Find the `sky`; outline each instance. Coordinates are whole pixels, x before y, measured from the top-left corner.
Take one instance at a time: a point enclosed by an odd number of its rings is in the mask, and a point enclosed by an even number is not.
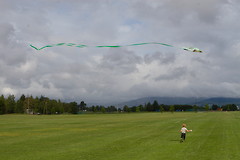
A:
[[[45,96],[55,99],[82,101],[89,103],[117,103],[139,98],[156,96],[163,97],[240,97],[240,79],[239,75],[240,55],[240,20],[240,1],[235,0],[135,0],[35,0],[0,0],[0,94],[7,96],[12,94],[18,97],[22,95]],[[125,45],[143,42],[157,42],[170,44],[176,47],[156,45],[132,46],[116,48],[96,48],[95,45]],[[73,43],[89,45],[91,47],[83,48],[63,46],[52,47],[37,51],[29,46],[31,44],[38,47],[58,43]],[[195,47],[201,49],[204,53],[196,53],[185,51],[180,47]]]

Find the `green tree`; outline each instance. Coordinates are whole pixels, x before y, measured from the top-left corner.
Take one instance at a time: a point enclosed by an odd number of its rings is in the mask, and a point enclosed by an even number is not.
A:
[[[28,114],[33,114],[34,104],[34,100],[32,96],[28,97],[26,97],[24,103],[24,111]]]
[[[132,112],[136,112],[136,108],[138,108],[136,106],[132,106],[131,108]]]
[[[142,105],[140,105],[138,106],[140,111],[146,111],[145,107]]]
[[[155,100],[154,101],[152,105],[152,110],[154,111],[158,111],[160,109],[159,106],[158,102]]]
[[[193,109],[195,112],[198,112],[198,108],[196,104],[195,106],[194,104]]]
[[[56,100],[52,99],[53,100],[49,100],[49,106],[48,104],[49,108],[50,114],[58,114],[58,104]]]
[[[227,109],[225,110],[230,111],[230,106],[228,105],[226,105]]]
[[[238,110],[237,106],[234,104],[228,104],[223,106],[222,107],[223,111],[234,111]]]
[[[205,108],[205,111],[209,111],[210,108],[208,104],[206,104],[204,108]]]
[[[51,110],[49,106],[49,101],[51,100],[47,97],[41,96],[40,99],[41,105],[41,109],[43,114],[50,114],[51,113],[50,109]]]
[[[113,112],[117,111],[116,107],[112,105],[107,107],[108,112]]]
[[[71,102],[69,103],[70,107],[69,105],[70,109],[70,113],[75,114],[79,113],[78,112],[78,106],[76,102]]]
[[[16,113],[24,113],[24,107],[25,95],[22,95],[16,103],[15,112]]]
[[[63,103],[64,112],[67,113],[71,113],[71,109],[69,103]]]
[[[14,113],[16,103],[15,100],[15,96],[13,95],[9,95],[7,99],[6,100],[6,113],[10,114],[8,113]]]
[[[172,113],[176,110],[175,109],[174,105],[171,105],[169,109]]]
[[[64,113],[64,109],[63,104],[60,100],[59,98],[58,103],[58,109],[60,110],[58,110],[60,114],[63,113]]]
[[[212,110],[216,110],[220,107],[218,105],[214,104],[212,106]]]
[[[160,110],[163,114],[164,110],[164,105],[162,103],[160,106]]]
[[[131,110],[126,104],[123,108],[123,111],[126,112],[130,112]]]
[[[237,111],[238,109],[238,108],[235,104],[231,104],[232,108],[233,111]]]
[[[140,107],[138,105],[136,108],[136,112],[140,112]]]
[[[148,111],[153,111],[153,107],[151,103],[149,101],[146,105],[145,103],[146,109]]]
[[[1,95],[0,100],[0,114],[5,114],[5,107],[6,107],[5,103],[5,99],[3,95]]]
[[[101,106],[100,109],[102,113],[105,113],[106,111],[105,107],[103,106]]]
[[[33,106],[32,111],[33,109],[33,114],[40,114],[40,113],[41,109],[40,111],[41,107],[41,103],[39,98],[37,96],[33,101]]]
[[[83,111],[86,110],[86,103],[83,101],[81,101],[79,107],[79,111]]]

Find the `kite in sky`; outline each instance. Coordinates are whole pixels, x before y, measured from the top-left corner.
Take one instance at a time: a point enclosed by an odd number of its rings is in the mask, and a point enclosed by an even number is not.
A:
[[[122,47],[133,46],[146,45],[151,44],[155,44],[162,45],[170,47],[174,47],[175,46],[163,43],[154,42],[151,42],[147,43],[140,43],[125,45],[107,45],[91,46],[81,44],[69,43],[60,43],[51,45],[47,45],[40,48],[38,48],[30,44],[31,47],[37,50],[41,50],[45,48],[59,46],[64,46],[62,45],[69,46],[82,48],[89,47],[94,47],[101,48],[105,47],[112,48]],[[198,49],[199,48],[185,47],[181,47],[181,49],[192,52],[197,52],[202,53],[202,50]]]

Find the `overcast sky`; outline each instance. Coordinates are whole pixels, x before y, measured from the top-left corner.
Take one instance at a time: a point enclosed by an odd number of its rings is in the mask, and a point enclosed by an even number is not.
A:
[[[23,94],[37,96],[43,95],[55,99],[72,99],[78,101],[83,100],[87,103],[104,103],[121,102],[149,96],[192,97],[214,97],[218,96],[229,97],[240,97],[240,20],[240,0],[234,0],[0,0],[0,94],[6,95],[13,94],[17,97]],[[173,48],[159,45],[151,45],[114,48],[81,48],[62,46],[48,48],[38,51],[31,48],[29,44],[39,47],[60,42],[83,44],[92,46],[99,45],[124,45],[145,42],[160,42],[177,46]],[[180,47],[193,47],[200,48],[204,53],[195,53],[184,51]]]

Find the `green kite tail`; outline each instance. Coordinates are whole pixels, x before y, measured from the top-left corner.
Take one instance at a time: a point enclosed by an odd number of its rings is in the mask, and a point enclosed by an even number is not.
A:
[[[121,47],[134,46],[147,45],[151,44],[162,45],[169,47],[175,47],[172,45],[164,43],[153,42],[149,42],[147,43],[140,43],[125,45],[104,45],[92,46],[88,46],[83,44],[67,43],[60,43],[51,45],[47,45],[40,48],[38,48],[30,44],[30,48],[31,47],[37,50],[41,50],[45,48],[59,46],[63,46],[63,45],[67,46],[83,48],[88,47],[105,48],[116,48]],[[189,48],[182,47],[181,49],[188,51],[194,52],[198,52],[202,53],[202,51],[201,50],[197,48],[193,48],[189,47]]]
[[[30,45],[31,47],[37,50],[40,50],[38,48],[32,45]]]

